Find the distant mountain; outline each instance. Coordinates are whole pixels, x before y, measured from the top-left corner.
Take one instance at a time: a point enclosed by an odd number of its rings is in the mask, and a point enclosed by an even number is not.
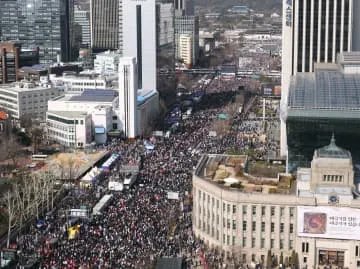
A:
[[[197,7],[201,7],[202,6],[207,8],[211,8],[212,7],[221,10],[227,9],[235,5],[245,5],[252,9],[259,11],[264,10],[281,10],[282,4],[282,0],[194,0]]]

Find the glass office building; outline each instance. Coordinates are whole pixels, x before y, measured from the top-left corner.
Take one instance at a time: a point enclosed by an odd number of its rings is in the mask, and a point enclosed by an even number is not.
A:
[[[72,39],[71,26],[73,18],[73,5],[72,0],[43,0],[39,1],[31,0],[2,0],[0,7],[0,18],[1,40],[6,41],[10,40],[21,42],[24,49],[33,49],[39,47],[40,62],[43,63],[55,62],[60,54],[62,61],[69,61],[72,57]]]
[[[291,78],[286,116],[288,153],[288,168],[290,172],[295,171],[298,166],[309,167],[315,149],[327,145],[334,132],[338,146],[349,150],[352,154],[354,163],[360,162],[360,145],[359,141],[360,129],[360,74],[355,72],[349,73],[345,72],[337,67],[336,65],[332,65],[333,68],[315,70],[315,73],[299,73]]]

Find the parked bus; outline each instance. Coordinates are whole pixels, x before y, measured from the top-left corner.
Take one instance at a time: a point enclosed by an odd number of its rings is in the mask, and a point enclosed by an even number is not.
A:
[[[111,194],[106,194],[108,195],[104,195],[98,203],[94,206],[93,211],[93,215],[101,215],[103,210],[107,207],[110,202],[113,195]]]

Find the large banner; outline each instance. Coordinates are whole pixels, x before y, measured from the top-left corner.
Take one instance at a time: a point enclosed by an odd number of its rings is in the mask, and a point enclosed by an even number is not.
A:
[[[329,207],[298,207],[297,210],[298,218],[297,220],[298,236],[340,239],[351,239],[360,240],[360,209]]]

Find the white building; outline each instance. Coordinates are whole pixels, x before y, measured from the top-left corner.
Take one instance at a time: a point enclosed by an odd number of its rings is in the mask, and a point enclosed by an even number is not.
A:
[[[94,70],[95,72],[100,74],[111,73],[115,73],[118,71],[118,67],[120,55],[120,53],[115,51],[107,51],[100,53],[96,54],[96,56],[94,62]]]
[[[94,72],[88,71],[84,71],[79,74],[68,73],[64,73],[62,76],[50,75],[49,79],[56,87],[60,87],[64,89],[65,93],[72,94],[81,94],[84,90],[102,89],[100,90],[110,89],[114,88],[114,84],[117,84],[118,76],[116,73],[101,74]],[[42,77],[41,80],[43,81],[47,81],[48,77]]]
[[[85,112],[63,111],[49,111],[46,113],[47,131],[49,140],[55,141],[58,143],[67,147],[72,147],[81,148],[88,144],[92,142],[92,128],[91,115]]]
[[[136,59],[133,57],[124,57],[120,59],[119,70],[119,98],[120,120],[122,121],[124,136],[133,138],[138,135],[137,126],[137,89],[138,91],[137,82],[137,70]]]
[[[61,90],[50,85],[45,83],[41,84],[33,82],[22,81],[10,84],[2,85],[0,87],[0,107],[4,108],[11,114],[14,119],[20,119],[25,116],[34,119],[45,120],[45,114],[47,110],[47,104],[48,100],[55,98],[62,94]]]
[[[187,34],[184,34],[179,36],[178,49],[178,56],[177,54],[178,59],[182,59],[187,67],[191,67],[193,63],[192,61],[193,57],[193,41],[192,36]]]
[[[91,112],[94,134],[93,132],[95,143],[98,144],[103,144],[107,142],[107,132],[111,130],[113,130],[114,120],[113,121],[114,115],[113,110],[111,106],[98,106]]]
[[[137,101],[137,131],[139,135],[148,135],[147,132],[157,117],[159,113],[159,94],[157,90],[138,90]]]
[[[337,147],[333,138],[330,144],[315,151],[310,168],[299,168],[296,181],[291,176],[281,175],[276,178],[258,178],[245,174],[235,172],[242,170],[247,161],[245,156],[207,155],[202,157],[193,175],[193,229],[195,234],[211,247],[217,247],[225,252],[231,252],[241,259],[242,264],[259,263],[265,265],[268,249],[279,261],[281,254],[286,261],[294,250],[298,255],[300,268],[325,268],[331,266],[342,268],[357,269],[360,265],[360,237],[358,232],[360,223],[360,207],[359,190],[354,184],[354,171],[351,154],[347,150]]]
[[[122,4],[123,17],[122,15],[123,27],[123,56],[128,57],[136,57],[138,71],[137,76],[138,80],[137,84],[139,89],[156,89],[156,9],[155,0],[144,0],[142,1],[124,1]]]

